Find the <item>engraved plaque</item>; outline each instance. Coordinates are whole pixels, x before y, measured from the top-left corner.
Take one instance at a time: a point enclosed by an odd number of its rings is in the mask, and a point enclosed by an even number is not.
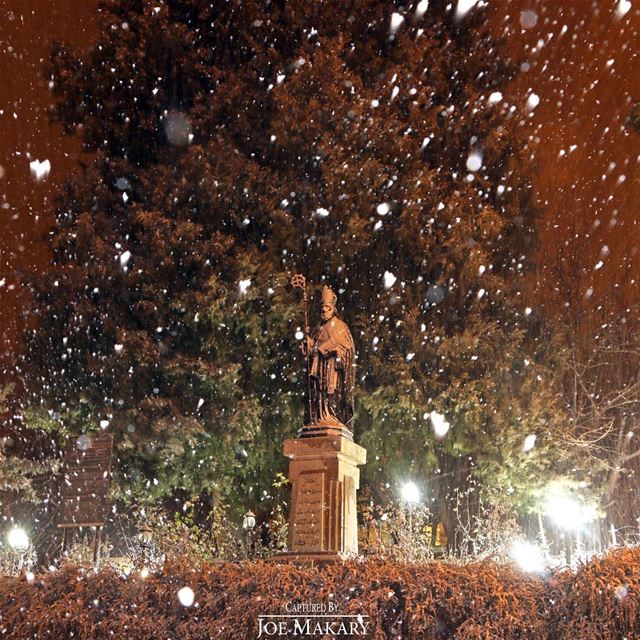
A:
[[[113,434],[87,434],[70,440],[65,453],[62,513],[57,526],[61,527],[103,526],[108,512],[107,494],[110,482],[110,473],[113,442]]]
[[[324,474],[320,472],[312,473],[301,473],[297,481],[296,496],[296,505],[293,526],[293,548],[300,551],[315,551],[322,550],[323,528],[324,486]]]

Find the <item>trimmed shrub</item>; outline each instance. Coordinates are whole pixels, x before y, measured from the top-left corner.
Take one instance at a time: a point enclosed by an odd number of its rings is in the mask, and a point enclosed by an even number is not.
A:
[[[317,567],[302,567],[271,562],[239,563],[196,563],[190,558],[171,559],[160,572],[143,579],[138,572],[125,577],[110,569],[98,571],[71,565],[30,579],[3,578],[0,582],[0,636],[6,640],[81,638],[85,640],[123,638],[130,640],[167,639],[196,640],[257,638],[260,632],[259,615],[281,615],[297,603],[332,604],[338,622],[340,615],[362,616],[367,638],[485,640],[604,640],[639,638],[640,549],[620,549],[580,567],[577,572],[563,571],[540,577],[528,576],[515,568],[487,562],[458,565],[442,562],[407,564],[385,561],[347,562]],[[337,621],[328,634],[313,634],[313,624],[330,619],[316,619],[296,637],[356,637],[340,632]],[[185,586],[194,591],[194,606],[181,605],[177,592]],[[300,628],[290,630],[284,637],[295,637]],[[299,613],[301,624],[308,615]]]

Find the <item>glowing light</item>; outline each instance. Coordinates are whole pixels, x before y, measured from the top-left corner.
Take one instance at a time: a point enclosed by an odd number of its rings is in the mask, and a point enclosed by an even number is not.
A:
[[[526,435],[523,446],[523,451],[526,452],[531,450],[534,448],[536,441],[536,436],[535,434],[531,434],[527,436]]]
[[[18,527],[12,528],[7,535],[7,541],[10,547],[20,552],[25,552],[28,548],[30,543],[29,538],[27,534],[23,529]]]
[[[596,509],[591,505],[582,502],[565,492],[559,491],[560,492],[550,494],[547,498],[544,505],[545,513],[555,521],[558,526],[568,531],[578,531],[597,517]]]
[[[146,579],[149,575],[150,573],[148,568],[147,567],[143,567],[140,571],[140,576],[142,579]],[[180,594],[179,597],[180,599]]]
[[[540,547],[530,542],[523,540],[518,540],[511,545],[510,552],[510,556],[515,563],[524,571],[531,573],[539,573],[545,570],[546,566],[546,559]]]
[[[402,500],[408,503],[415,504],[419,502],[421,497],[419,489],[415,482],[411,481],[407,481],[402,485],[401,490],[401,496]]]

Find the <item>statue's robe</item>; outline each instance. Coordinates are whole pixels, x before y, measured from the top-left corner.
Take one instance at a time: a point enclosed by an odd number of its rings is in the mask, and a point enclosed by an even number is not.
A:
[[[309,364],[310,390],[310,400],[308,407],[309,414],[305,423],[317,425],[326,424],[331,425],[340,424],[348,426],[353,416],[353,396],[355,373],[355,348],[352,336],[346,324],[335,316],[315,329],[313,336],[313,346]]]

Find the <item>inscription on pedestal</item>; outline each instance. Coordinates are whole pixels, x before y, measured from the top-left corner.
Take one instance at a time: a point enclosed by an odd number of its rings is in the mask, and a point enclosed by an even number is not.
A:
[[[324,498],[323,494],[324,488],[324,473],[304,473],[299,475],[296,496],[296,505],[293,535],[293,549],[301,551],[322,550],[323,512]]]

